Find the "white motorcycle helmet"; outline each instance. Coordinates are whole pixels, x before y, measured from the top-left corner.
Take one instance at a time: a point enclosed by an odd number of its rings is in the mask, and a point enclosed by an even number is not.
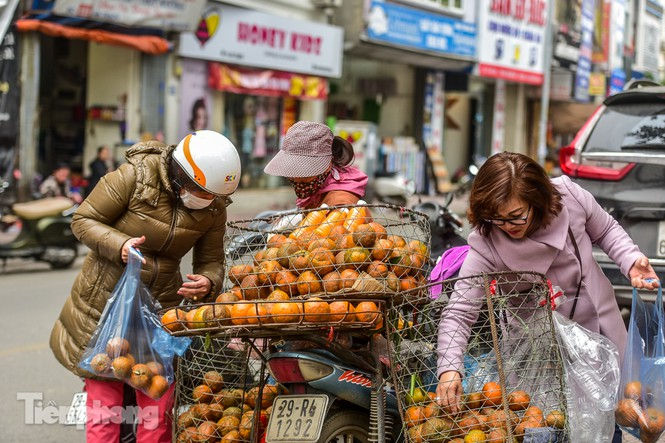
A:
[[[173,153],[173,158],[190,179],[205,191],[218,196],[230,195],[237,189],[241,174],[241,162],[235,146],[224,136],[214,131],[208,130],[199,130],[188,135],[178,144]]]

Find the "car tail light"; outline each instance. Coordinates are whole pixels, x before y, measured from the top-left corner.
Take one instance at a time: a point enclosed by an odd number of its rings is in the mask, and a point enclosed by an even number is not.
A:
[[[269,360],[269,369],[275,379],[280,383],[302,383],[306,381],[301,372],[299,364],[299,359],[295,358],[274,358]]]
[[[318,380],[327,376],[331,374],[334,370],[333,368],[327,365],[313,361],[309,360],[299,360],[298,362],[300,371],[303,377],[307,382],[312,381]]]
[[[623,179],[635,165],[634,163],[616,162],[602,162],[602,164],[595,164],[589,160],[579,163],[576,160],[576,150],[573,144],[560,149],[559,158],[562,172],[572,177],[609,181],[618,181]]]

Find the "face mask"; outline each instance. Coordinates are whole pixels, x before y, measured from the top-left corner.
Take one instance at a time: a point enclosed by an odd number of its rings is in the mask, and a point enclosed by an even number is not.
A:
[[[330,173],[330,169],[309,182],[291,182],[297,197],[302,199],[307,198],[313,195],[320,189]]]
[[[193,209],[193,210],[202,209],[208,207],[212,203],[214,199],[210,200],[198,197],[185,190],[183,190],[180,196],[180,198],[186,208]]]

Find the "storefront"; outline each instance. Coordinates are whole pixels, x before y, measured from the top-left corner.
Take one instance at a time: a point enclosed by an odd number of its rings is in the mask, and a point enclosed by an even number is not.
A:
[[[324,121],[325,102],[328,97],[328,77],[340,77],[342,66],[342,32],[340,28],[314,22],[295,20],[280,16],[218,3],[209,3],[195,32],[182,34],[179,49],[181,71],[179,100],[178,136],[182,137],[189,131],[207,128],[222,132],[235,144],[241,154],[243,175],[241,181],[241,187],[275,187],[283,183],[280,179],[264,175],[263,168],[279,149],[281,138],[292,124],[299,120]]]
[[[88,175],[88,165],[95,157],[100,146],[108,146],[119,163],[127,147],[143,139],[160,138],[164,128],[164,112],[166,65],[167,53],[172,45],[166,38],[166,32],[194,29],[204,5],[204,0],[173,1],[156,6],[149,0],[137,2],[131,10],[120,0],[112,0],[90,4],[77,0],[58,0],[54,2],[35,0],[29,13],[15,24],[30,52],[25,54],[22,66],[25,83],[36,87],[24,88],[22,98],[27,119],[22,123],[21,166],[26,182],[26,188],[50,173],[55,165],[62,163],[70,165],[75,179]]]
[[[328,111],[333,120],[342,120],[342,131],[355,143],[353,131],[345,130],[353,124],[359,128],[357,136],[363,134],[363,122],[368,131],[375,131],[379,143],[377,155],[370,151],[365,155],[368,173],[383,171],[401,173],[415,181],[418,193],[450,190],[448,169],[455,169],[465,162],[469,138],[463,135],[468,128],[471,119],[469,107],[465,105],[468,74],[473,66],[476,49],[476,28],[473,8],[469,1],[469,10],[450,10],[438,2],[419,7],[390,1],[369,1],[350,4],[337,11],[336,22],[345,26],[345,59],[342,79],[338,82],[332,81]],[[446,104],[455,105],[454,115],[448,114]],[[357,150],[365,154],[366,147],[360,146]]]

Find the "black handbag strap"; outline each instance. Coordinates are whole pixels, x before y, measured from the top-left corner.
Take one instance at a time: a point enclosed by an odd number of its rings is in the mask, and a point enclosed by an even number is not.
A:
[[[583,278],[582,271],[582,263],[577,242],[576,241],[571,229],[569,225],[568,232],[571,239],[574,249],[575,255],[579,263],[580,269],[580,279],[577,288],[573,303],[572,309],[569,315],[569,319],[572,320],[574,316],[578,300],[582,282]]]

